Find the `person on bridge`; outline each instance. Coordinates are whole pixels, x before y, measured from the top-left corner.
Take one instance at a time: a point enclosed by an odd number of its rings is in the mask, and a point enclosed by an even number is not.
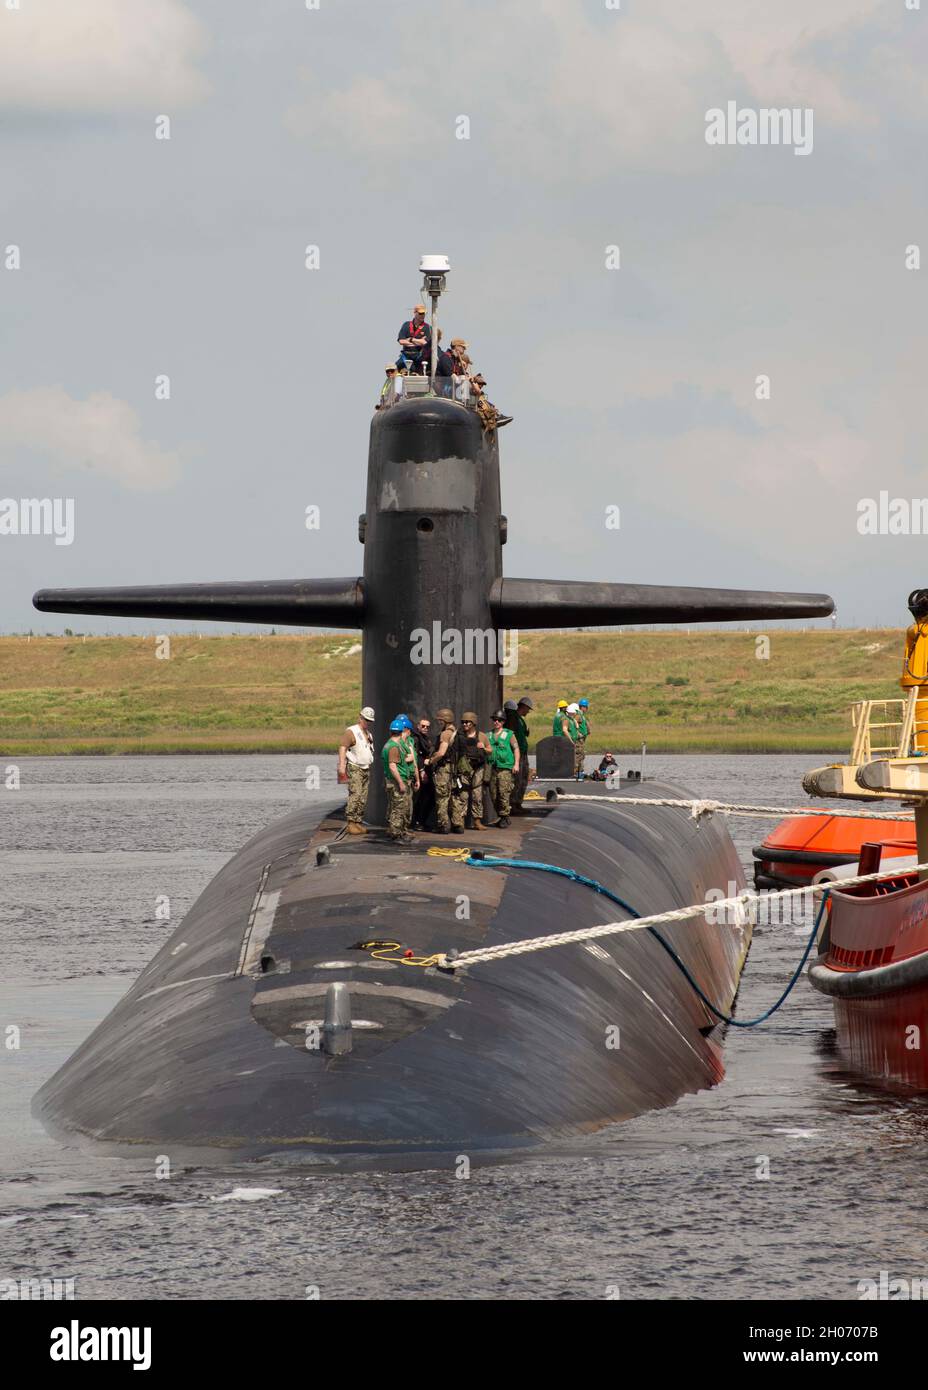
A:
[[[374,409],[380,409],[386,404],[388,399],[394,394],[396,385],[397,373],[397,369],[396,365],[392,363],[387,363],[385,370],[386,378],[381,390],[379,402]]]
[[[504,415],[497,408],[486,396],[484,389],[486,382],[482,374],[479,373],[471,377],[471,392],[475,407],[485,430],[490,433],[512,421],[513,417]]]
[[[425,321],[425,305],[417,304],[414,309],[412,317],[401,325],[398,338],[401,351],[396,364],[400,368],[405,368],[412,373],[428,373],[430,368],[431,328]]]
[[[348,833],[358,835],[368,833],[362,823],[368,801],[370,772],[374,757],[373,737],[370,730],[375,718],[374,710],[367,705],[360,712],[357,724],[347,727],[340,742],[338,750],[338,782],[349,786],[346,815]]]
[[[465,340],[458,338],[453,338],[448,349],[440,351],[436,369],[436,375],[446,377],[467,375],[467,367],[470,361],[465,357],[467,345]],[[439,343],[441,339],[441,330],[439,330]]]

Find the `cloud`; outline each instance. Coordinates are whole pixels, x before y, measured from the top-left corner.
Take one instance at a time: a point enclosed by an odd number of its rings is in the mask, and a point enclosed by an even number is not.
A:
[[[206,45],[206,30],[179,0],[24,0],[19,10],[0,9],[0,108],[34,112],[66,112],[107,113],[144,109],[158,114],[202,98],[209,86],[195,64]]]
[[[428,148],[430,136],[429,123],[422,120],[421,104],[397,91],[393,83],[375,76],[362,76],[345,88],[323,95],[309,70],[303,69],[301,76],[307,88],[300,100],[289,108],[285,115],[285,124],[295,135],[330,144],[345,144],[352,150],[363,150],[376,157],[388,157],[400,147],[407,153]]]
[[[106,392],[93,393],[85,400],[74,399],[58,386],[9,392],[0,398],[0,462],[10,467],[9,453],[22,448],[47,459],[58,468],[83,468],[134,489],[153,490],[172,486],[180,474],[180,456],[140,437],[140,418],[130,405]]]
[[[811,10],[806,0],[743,0],[737,7],[724,0],[688,7],[675,0],[652,0],[650,6],[593,15],[557,0],[538,0],[529,15],[522,0],[495,0],[486,18],[478,0],[468,7],[471,24],[455,24],[442,45],[441,82],[423,104],[421,34],[413,27],[397,27],[394,53],[382,55],[379,72],[359,72],[339,85],[325,65],[325,52],[302,72],[303,91],[284,119],[290,130],[349,157],[376,162],[389,152],[393,169],[428,151],[442,159],[454,157],[454,117],[469,114],[480,156],[505,169],[544,183],[596,181],[612,170],[692,172],[726,167],[704,140],[706,110],[734,99],[750,105],[812,107],[822,128],[846,132],[870,132],[895,113],[912,114],[921,98],[923,42],[913,24],[910,43],[898,42],[907,19],[887,20],[883,0],[818,0]],[[379,75],[389,63],[389,82]]]

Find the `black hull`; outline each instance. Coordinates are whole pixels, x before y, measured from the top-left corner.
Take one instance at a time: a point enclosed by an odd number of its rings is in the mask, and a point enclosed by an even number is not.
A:
[[[480,965],[455,975],[371,959],[351,945],[370,936],[399,941],[421,954],[491,944],[614,920],[626,915],[604,898],[564,878],[534,871],[475,868],[427,853],[427,846],[470,847],[568,866],[600,881],[644,914],[681,906],[744,881],[734,848],[720,818],[698,828],[683,810],[561,802],[551,811],[539,801],[507,831],[468,832],[464,837],[418,836],[416,846],[397,850],[377,833],[345,839],[341,812],[298,811],[260,833],[224,867],[122,1001],[38,1094],[34,1110],[51,1130],[123,1151],[247,1158],[277,1152],[331,1155],[509,1150],[587,1133],[716,1083],[723,1074],[713,1020],[669,957],[646,932],[635,932]],[[751,930],[699,919],[662,929],[706,993],[722,1011],[732,1006]],[[335,979],[349,982],[355,1026],[351,1055],[336,1057],[306,1047],[306,1023],[321,1019],[325,990]],[[681,796],[680,789],[654,782],[635,786],[636,795]],[[331,845],[331,863],[317,864],[317,847]],[[470,920],[461,920],[461,894],[470,898]]]

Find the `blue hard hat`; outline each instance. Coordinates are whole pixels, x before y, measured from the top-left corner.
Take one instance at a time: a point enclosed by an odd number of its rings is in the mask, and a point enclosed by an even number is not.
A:
[[[405,729],[405,725],[401,718],[396,718],[390,723],[389,728],[390,733],[402,733]]]
[[[589,702],[587,698],[582,698],[579,702],[580,708],[588,708]]]
[[[395,721],[402,729],[406,729],[412,731],[414,727],[411,720],[408,715],[404,713],[401,713],[396,716]]]

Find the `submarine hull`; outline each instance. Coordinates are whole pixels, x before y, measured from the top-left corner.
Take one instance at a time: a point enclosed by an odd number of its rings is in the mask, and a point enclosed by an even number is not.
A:
[[[398,950],[357,950],[361,941],[392,941],[420,956],[497,944],[619,919],[627,914],[587,887],[540,870],[472,866],[428,848],[469,848],[572,868],[603,883],[644,915],[682,906],[744,880],[734,847],[720,819],[698,827],[680,808],[609,805],[601,785],[586,801],[527,801],[533,810],[503,831],[468,832],[460,838],[419,835],[414,846],[398,848],[378,834],[346,838],[342,808],[299,810],[258,834],[219,873],[121,1002],[36,1096],[35,1113],[53,1132],[123,1151],[248,1158],[276,1153],[392,1155],[513,1150],[585,1134],[717,1083],[722,1075],[719,1029],[678,968],[648,932],[636,931],[476,965],[454,973],[400,963]],[[662,929],[716,1008],[730,1010],[749,943],[749,928],[695,920]],[[326,991],[337,980],[347,985],[351,1002],[351,1052],[334,1056],[319,1046]],[[634,786],[636,797],[680,797],[680,788],[652,781]]]

